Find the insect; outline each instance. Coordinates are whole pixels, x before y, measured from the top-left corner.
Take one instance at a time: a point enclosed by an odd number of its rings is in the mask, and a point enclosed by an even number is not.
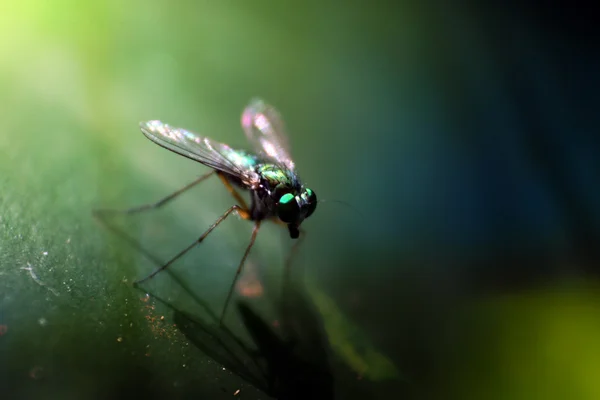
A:
[[[298,239],[303,232],[300,227],[304,220],[312,215],[317,206],[317,197],[314,191],[304,185],[296,173],[296,169],[290,151],[282,119],[276,109],[260,99],[253,99],[242,112],[241,125],[248,139],[254,148],[254,152],[237,149],[184,129],[174,127],[157,120],[140,123],[142,133],[149,139],[160,146],[171,151],[212,168],[212,170],[185,186],[155,203],[140,206],[122,211],[129,214],[160,207],[195,185],[216,174],[233,197],[238,202],[225,211],[197,240],[147,276],[135,282],[139,284],[152,278],[200,243],[222,222],[234,212],[245,220],[253,221],[254,225],[249,242],[241,259],[227,296],[220,319],[221,324],[234,290],[235,285],[258,234],[262,221],[271,220],[286,226],[292,239]],[[249,207],[235,188],[249,191],[251,200]],[[286,264],[287,269],[293,253],[300,241],[299,239],[294,246]]]

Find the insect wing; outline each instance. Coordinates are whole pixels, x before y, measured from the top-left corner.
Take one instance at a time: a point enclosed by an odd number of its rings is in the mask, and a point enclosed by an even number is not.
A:
[[[247,106],[242,113],[241,122],[242,127],[248,139],[254,146],[256,151],[262,154],[293,171],[295,166],[291,156],[289,145],[283,122],[277,110],[272,106],[259,99],[253,99]]]
[[[162,147],[188,158],[199,162],[209,167],[240,178],[248,186],[253,187],[258,183],[259,178],[257,173],[244,167],[240,164],[235,162],[233,156],[236,152],[225,144],[220,143],[187,130],[180,128],[176,128],[157,120],[153,120],[140,123],[141,132],[149,139]]]

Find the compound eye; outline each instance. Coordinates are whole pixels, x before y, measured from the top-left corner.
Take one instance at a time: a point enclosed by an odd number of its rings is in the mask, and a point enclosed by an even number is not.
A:
[[[278,216],[283,222],[290,223],[295,222],[298,218],[300,212],[300,208],[293,194],[287,193],[282,196],[279,200],[278,205]]]
[[[306,217],[308,217],[315,211],[317,203],[317,197],[315,193],[311,189],[307,188],[306,187],[307,205]]]

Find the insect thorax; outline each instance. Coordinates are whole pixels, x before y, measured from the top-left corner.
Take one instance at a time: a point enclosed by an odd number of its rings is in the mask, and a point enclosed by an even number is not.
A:
[[[256,166],[255,171],[260,175],[260,183],[259,188],[252,193],[252,213],[253,219],[264,219],[276,215],[276,210],[277,200],[276,189],[286,188],[290,192],[299,193],[301,189],[301,184],[294,173],[274,164],[260,164]]]

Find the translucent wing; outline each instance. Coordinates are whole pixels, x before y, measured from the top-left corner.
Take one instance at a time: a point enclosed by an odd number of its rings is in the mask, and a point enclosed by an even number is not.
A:
[[[278,112],[275,108],[260,99],[253,99],[243,111],[241,119],[241,124],[249,140],[254,146],[256,151],[263,154],[269,158],[293,171],[295,166],[290,154],[289,145],[285,131],[283,121]]]
[[[146,137],[160,146],[190,159],[197,161],[209,167],[239,178],[245,184],[253,188],[257,186],[259,182],[259,177],[257,173],[247,167],[244,163],[244,158],[238,156],[238,153],[227,145],[213,141],[212,140],[181,128],[172,127],[158,120],[154,120],[140,123],[141,130]]]

